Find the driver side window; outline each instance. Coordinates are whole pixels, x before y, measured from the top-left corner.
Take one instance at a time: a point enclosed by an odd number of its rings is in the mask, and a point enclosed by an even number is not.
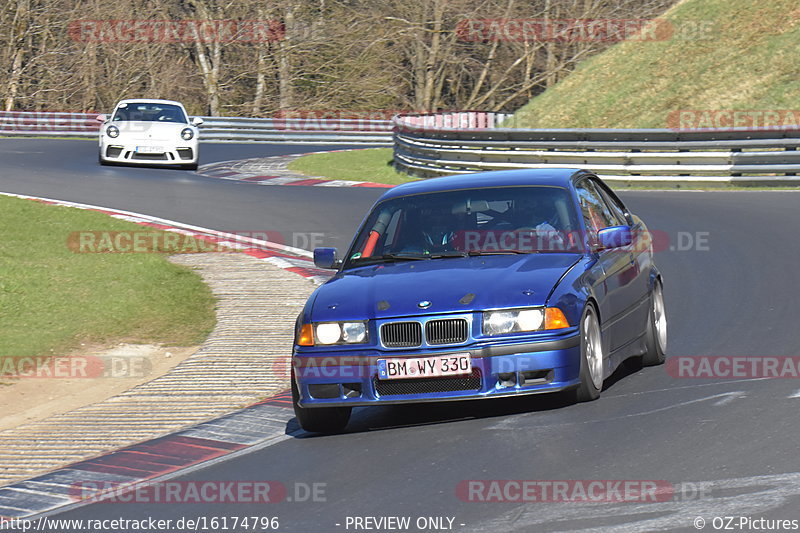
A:
[[[589,236],[593,239],[599,230],[611,226],[620,225],[614,215],[608,208],[599,192],[596,189],[591,181],[587,179],[576,186],[577,193],[582,213]]]
[[[615,222],[615,225],[628,225],[629,222],[626,216],[624,207],[600,185],[594,184],[596,189],[600,194],[604,200],[605,204],[608,208]]]

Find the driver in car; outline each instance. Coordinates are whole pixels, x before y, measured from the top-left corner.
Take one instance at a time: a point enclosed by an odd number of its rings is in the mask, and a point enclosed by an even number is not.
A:
[[[555,204],[546,197],[537,196],[519,199],[514,202],[511,218],[511,225],[515,232],[532,232],[535,239],[531,244],[535,250],[557,250],[564,249],[565,243],[562,225]]]
[[[441,206],[437,208],[430,208],[407,211],[404,215],[401,226],[398,251],[405,254],[437,254],[458,251],[456,235],[468,228],[472,216],[462,213],[454,213],[450,207]]]

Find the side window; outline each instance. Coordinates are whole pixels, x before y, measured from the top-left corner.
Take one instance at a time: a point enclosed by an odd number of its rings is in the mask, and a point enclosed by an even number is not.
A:
[[[601,186],[596,184],[593,184],[595,188],[601,195],[615,220],[615,225],[628,225],[628,221],[625,215],[625,211],[624,207]]]
[[[583,217],[588,231],[593,234],[606,227],[617,225],[614,217],[606,205],[603,199],[589,180],[583,180],[576,188]]]

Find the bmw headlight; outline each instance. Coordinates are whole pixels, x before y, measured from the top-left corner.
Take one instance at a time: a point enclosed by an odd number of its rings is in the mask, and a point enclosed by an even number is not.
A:
[[[332,323],[319,323],[314,326],[314,330],[316,342],[323,345],[342,344],[354,344],[367,342],[367,331],[366,322],[334,322]]]
[[[181,138],[186,141],[190,140],[194,137],[194,133],[192,129],[188,128],[184,128],[181,132]]]
[[[120,133],[119,129],[115,126],[112,125],[107,127],[106,132],[107,135],[112,138],[116,138],[118,137]]]
[[[484,312],[483,317],[483,333],[487,335],[495,335],[531,331],[536,331],[544,328],[545,324],[543,308],[529,308],[525,309],[501,310]]]

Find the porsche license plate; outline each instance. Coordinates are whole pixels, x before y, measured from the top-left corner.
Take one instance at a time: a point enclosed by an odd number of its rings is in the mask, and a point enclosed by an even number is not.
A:
[[[164,153],[164,148],[160,146],[136,146],[136,153],[144,153],[155,154]]]
[[[401,379],[435,377],[470,374],[472,371],[470,354],[449,354],[451,355],[420,358],[391,358],[378,360],[378,379]]]

